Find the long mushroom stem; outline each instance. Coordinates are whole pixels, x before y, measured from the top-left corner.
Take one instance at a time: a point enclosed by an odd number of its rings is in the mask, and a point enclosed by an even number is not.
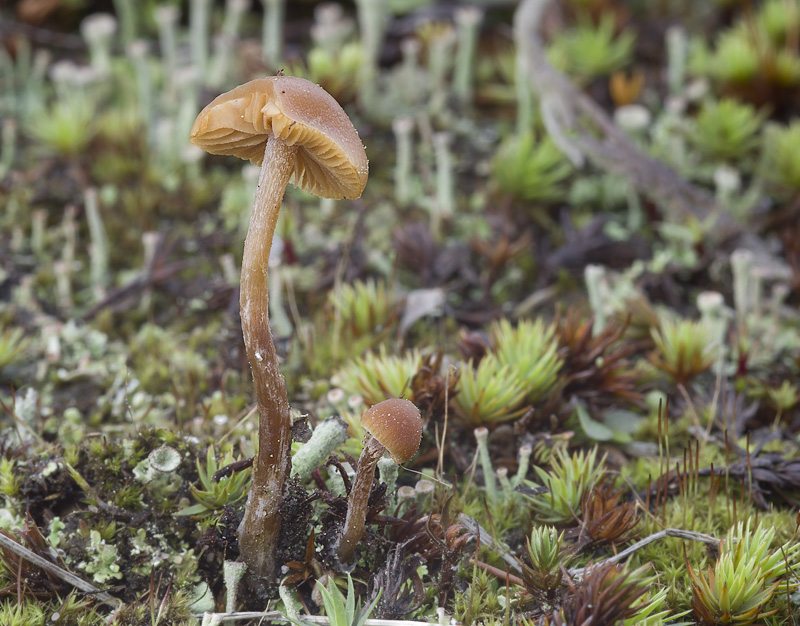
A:
[[[273,580],[277,571],[276,556],[281,525],[280,511],[291,466],[291,421],[287,393],[269,325],[267,277],[271,245],[285,189],[291,176],[297,148],[272,135],[268,139],[243,254],[240,294],[240,310],[244,341],[253,376],[259,412],[259,450],[254,464],[253,478],[243,519],[239,528],[239,544],[241,557],[248,566],[247,575],[252,582],[264,583]]]
[[[340,540],[337,553],[340,561],[346,564],[352,557],[356,547],[363,534],[366,518],[368,501],[374,479],[375,468],[386,449],[375,437],[370,436],[359,458],[355,479],[350,492],[344,530]]]

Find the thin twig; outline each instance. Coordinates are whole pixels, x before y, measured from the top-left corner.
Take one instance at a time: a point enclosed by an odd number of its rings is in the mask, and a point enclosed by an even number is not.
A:
[[[478,560],[473,557],[470,559],[469,563],[506,582],[506,584],[514,584],[518,586],[524,587],[524,581],[520,578],[506,571],[500,569]]]
[[[623,560],[635,552],[648,545],[656,541],[669,537],[675,537],[683,539],[701,542],[718,547],[720,540],[710,535],[694,531],[668,528],[649,535],[626,549],[613,556],[585,567],[570,569],[569,574],[575,578],[582,579],[588,570],[598,567],[607,563],[615,563]]]
[[[480,543],[496,552],[509,566],[513,570],[518,573],[522,572],[520,564],[500,543],[496,541],[488,531],[482,527],[476,520],[462,513],[458,515],[457,522],[466,527],[469,532],[476,537],[480,537]]]
[[[89,594],[105,602],[116,603],[122,602],[119,599],[99,589],[68,571],[36,554],[18,543],[4,534],[0,533],[0,545],[10,550],[22,558],[41,568],[46,570],[55,575],[80,590]]]
[[[515,31],[520,39],[518,44],[526,66],[527,73],[535,90],[539,94],[543,120],[553,141],[573,163],[581,163],[585,157],[602,170],[622,176],[641,193],[652,200],[675,220],[684,220],[690,217],[702,222],[707,222],[708,234],[719,243],[740,233],[741,229],[710,192],[691,183],[668,165],[650,156],[637,147],[596,102],[583,93],[564,75],[555,69],[548,61],[538,31],[548,0],[524,0],[515,14]]]

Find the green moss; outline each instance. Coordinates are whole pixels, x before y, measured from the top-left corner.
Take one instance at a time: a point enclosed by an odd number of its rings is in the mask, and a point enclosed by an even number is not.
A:
[[[86,148],[96,131],[93,123],[92,114],[95,105],[86,97],[76,95],[72,97],[57,101],[44,111],[40,111],[31,122],[27,129],[28,133],[48,151],[54,152],[66,157],[74,158],[79,156]]]
[[[480,523],[482,527],[493,533],[497,538],[501,539],[511,533],[516,535],[520,533],[520,529],[524,529],[530,524],[530,515],[529,510],[518,493],[505,494],[502,490],[497,490],[500,495],[493,503],[485,499],[484,492],[473,484],[467,493],[461,497],[458,505],[463,513],[471,517]]]
[[[634,33],[627,30],[617,33],[614,17],[610,14],[604,14],[596,25],[587,20],[580,21],[576,26],[558,35],[548,51],[548,57],[555,66],[584,82],[602,76],[606,76],[628,64],[631,58],[636,38]]]
[[[558,342],[555,336],[555,326],[546,324],[541,318],[534,320],[522,320],[513,328],[508,320],[501,320],[492,326],[492,336],[494,344],[494,351],[502,365],[508,365],[511,369],[522,373],[522,378],[527,390],[527,400],[533,404],[543,401],[556,384],[557,376],[563,365],[563,361],[557,354]]]
[[[693,126],[693,131],[689,136],[691,141],[704,156],[710,159],[740,159],[749,155],[758,147],[760,127],[766,115],[762,113],[758,113],[754,107],[729,99],[724,99],[717,102],[707,102],[702,106]]]
[[[464,591],[457,591],[453,603],[453,617],[466,626],[481,623],[489,619],[493,620],[504,610],[498,598],[503,592],[496,578],[475,566],[472,570],[468,589]]]
[[[169,389],[176,389],[181,392],[193,385],[197,387],[197,391],[203,391],[209,367],[205,358],[191,347],[192,342],[190,337],[182,337],[159,326],[146,324],[140,330],[130,345],[133,367],[139,376],[144,389],[153,393],[163,392]]]
[[[0,357],[0,370],[20,359],[29,346],[29,341],[25,339],[23,330],[20,328],[4,328],[0,327]]]
[[[2,458],[0,461],[0,493],[7,498],[14,498],[19,495],[20,485],[20,481],[19,477],[15,471],[16,462],[12,459]]]
[[[765,135],[764,158],[765,162],[763,173],[768,183],[780,194],[785,197],[796,197],[800,190],[800,157],[794,147],[800,139],[800,122],[796,121],[787,126],[774,125],[769,127]]]
[[[11,598],[13,599],[0,601],[0,622],[6,626],[45,626],[48,620],[43,608],[40,604],[29,600],[26,600],[18,604],[15,598]]]
[[[525,383],[515,369],[505,364],[494,354],[488,354],[474,367],[472,361],[468,364],[461,364],[459,379],[458,393],[453,400],[458,420],[467,426],[475,427],[510,421],[519,417],[524,413],[527,390]]]
[[[394,308],[393,298],[385,282],[381,281],[369,280],[371,281],[358,281],[352,284],[342,284],[330,292],[328,299],[333,309],[335,322],[342,325],[342,329],[356,337],[370,334],[377,339],[386,328],[392,316]]]
[[[164,589],[158,596],[154,595],[149,600],[126,603],[117,614],[116,621],[120,626],[152,626],[156,623],[156,615],[160,618],[158,622],[172,626],[195,626],[197,622],[196,618],[192,616],[190,606],[190,599],[187,593],[182,590],[172,590],[167,593]]]
[[[562,448],[556,448],[549,461],[551,467],[549,472],[538,466],[534,467],[538,482],[547,489],[547,493],[526,497],[538,522],[552,524],[572,524],[576,515],[580,515],[581,501],[586,491],[592,489],[605,472],[605,456],[597,462],[597,447],[586,453],[580,451],[570,455]]]
[[[221,511],[224,507],[232,505],[244,498],[249,488],[252,473],[248,470],[240,471],[218,481],[213,479],[215,473],[222,467],[228,465],[234,461],[233,456],[229,453],[218,463],[213,448],[209,447],[207,452],[205,465],[197,458],[197,470],[199,478],[199,486],[191,485],[191,492],[196,504],[182,509],[175,515],[188,516],[207,517]]]
[[[140,511],[143,507],[142,492],[142,488],[138,485],[130,483],[121,487],[117,492],[113,501],[115,505],[123,509],[134,511]]]
[[[332,382],[344,390],[346,394],[359,394],[368,406],[389,398],[406,396],[410,388],[411,379],[422,364],[422,356],[415,350],[400,356],[390,355],[382,345],[377,354],[371,352],[350,362],[332,377]]]
[[[554,201],[561,199],[566,193],[565,183],[574,170],[570,163],[549,137],[538,138],[531,134],[510,137],[500,144],[492,162],[492,178],[499,189],[517,199],[531,202]]]

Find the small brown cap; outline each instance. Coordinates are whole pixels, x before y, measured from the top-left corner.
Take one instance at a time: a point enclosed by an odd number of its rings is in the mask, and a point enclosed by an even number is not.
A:
[[[191,132],[191,142],[210,153],[236,156],[261,166],[268,138],[272,133],[288,144],[300,146],[295,156],[293,181],[296,186],[319,197],[340,198],[358,198],[365,187],[368,175],[368,162],[363,144],[345,112],[334,98],[319,86],[303,78],[287,76],[273,76],[251,81],[217,97],[199,113]]]
[[[361,425],[385,447],[397,464],[404,463],[411,459],[417,451],[421,442],[422,424],[420,413],[417,407],[410,401],[403,399],[388,399],[372,406],[363,413],[361,419]]]

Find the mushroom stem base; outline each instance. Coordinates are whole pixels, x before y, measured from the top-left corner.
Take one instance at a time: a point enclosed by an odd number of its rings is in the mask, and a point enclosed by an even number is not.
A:
[[[359,458],[354,482],[349,496],[347,514],[343,533],[339,543],[337,553],[339,560],[343,563],[350,561],[363,534],[365,525],[369,497],[374,479],[375,468],[386,449],[378,440],[371,435]]]
[[[269,325],[267,279],[271,245],[285,189],[292,175],[294,158],[297,148],[271,135],[267,143],[243,254],[240,294],[240,310],[244,341],[253,376],[259,412],[259,450],[254,463],[253,478],[243,519],[239,528],[239,546],[243,561],[247,564],[247,577],[253,588],[258,589],[275,579],[277,572],[277,553],[281,524],[280,509],[284,499],[290,469],[291,423],[287,393]]]

